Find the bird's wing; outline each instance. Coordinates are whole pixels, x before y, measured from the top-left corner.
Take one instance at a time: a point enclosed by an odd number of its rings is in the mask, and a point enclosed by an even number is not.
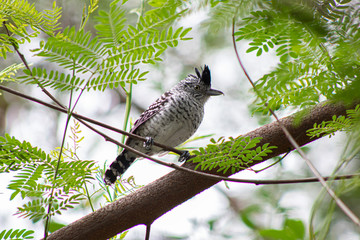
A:
[[[149,106],[147,110],[145,110],[135,122],[131,130],[129,131],[132,133],[141,125],[152,117],[160,111],[169,100],[169,99],[172,94],[171,92],[166,92],[152,104]]]

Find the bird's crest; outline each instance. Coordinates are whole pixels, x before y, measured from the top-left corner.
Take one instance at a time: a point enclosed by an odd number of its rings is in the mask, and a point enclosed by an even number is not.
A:
[[[209,85],[210,87],[211,82],[211,78],[210,71],[207,65],[204,65],[204,69],[200,68],[201,71],[202,69],[202,73],[201,74],[198,68],[195,68],[195,71],[198,78],[200,78],[201,81],[204,82],[205,85]]]

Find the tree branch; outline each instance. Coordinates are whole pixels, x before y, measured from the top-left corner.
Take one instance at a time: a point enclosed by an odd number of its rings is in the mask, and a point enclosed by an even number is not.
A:
[[[175,170],[129,195],[94,212],[89,214],[49,235],[47,239],[107,239],[121,232],[140,224],[148,225],[167,212],[220,181],[186,172]],[[280,119],[281,122],[295,138],[300,146],[306,145],[318,138],[310,138],[306,135],[306,131],[313,127],[314,123],[318,124],[322,122],[331,120],[333,115],[345,115],[347,108],[340,104],[331,104],[327,102],[316,105],[304,118],[300,123],[295,126],[294,121],[294,115]],[[293,148],[277,122],[273,122],[257,129],[244,135],[251,138],[262,137],[261,141],[258,145],[269,143],[278,147],[265,159],[262,162],[272,157],[285,153]],[[195,164],[190,163],[185,163],[181,166],[194,169]],[[257,161],[250,164],[252,166],[261,162]],[[214,171],[209,173],[221,174]],[[225,174],[222,176],[227,176],[230,174]]]

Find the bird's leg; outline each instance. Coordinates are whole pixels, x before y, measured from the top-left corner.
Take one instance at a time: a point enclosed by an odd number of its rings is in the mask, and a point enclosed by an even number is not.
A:
[[[146,140],[143,145],[146,150],[151,150],[151,148],[153,144],[154,141],[152,137],[146,137]]]
[[[178,162],[183,162],[187,161],[190,157],[190,155],[189,151],[183,151],[180,155],[179,160],[178,158]]]

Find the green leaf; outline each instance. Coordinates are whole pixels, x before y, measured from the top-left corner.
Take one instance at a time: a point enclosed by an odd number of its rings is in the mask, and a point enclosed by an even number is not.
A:
[[[41,12],[36,9],[34,4],[32,4],[27,1],[21,1],[3,0],[0,5],[1,19],[6,26],[8,34],[0,34],[0,50],[2,57],[6,58],[6,54],[9,52],[13,52],[11,47],[16,46],[17,49],[20,44],[24,44],[26,41],[30,43],[30,39],[38,36],[42,32],[51,35],[55,31],[59,30],[60,23],[58,21],[61,16],[61,9],[54,4],[52,9],[47,9]]]
[[[191,28],[187,28],[183,30],[180,35],[180,38],[184,40],[189,40],[192,38],[183,38],[193,29]]]
[[[10,229],[8,230],[4,230],[0,232],[0,240],[4,239],[32,239],[35,237],[31,236],[34,232],[33,230],[19,229],[14,229],[16,230]]]
[[[30,143],[25,141],[21,142],[17,139],[7,134],[4,136],[0,136],[0,172],[4,172],[15,171],[21,169],[28,164],[31,164],[45,162],[49,157],[44,151],[36,147],[33,147]]]
[[[290,219],[286,219],[285,222],[284,227],[292,231],[298,240],[299,239],[304,239],[305,235],[305,228],[304,223],[300,220]]]
[[[23,69],[24,67],[24,65],[22,64],[13,64],[0,71],[0,83],[5,81],[9,82],[13,82],[16,81],[15,75],[19,69]]]
[[[276,240],[288,240],[289,238],[289,237],[286,232],[282,230],[270,229],[266,229],[264,230],[260,230],[259,233],[261,236],[267,239]]]
[[[43,44],[36,55],[38,56],[45,57],[48,61],[56,63],[61,66],[77,73],[88,73],[86,72],[94,73],[97,67],[98,61],[104,58],[104,56],[108,54],[108,50],[102,45],[98,38],[93,38],[91,32],[78,31],[74,27],[70,28],[65,28],[63,32],[53,37],[50,37],[45,44]]]
[[[262,48],[259,48],[256,54],[256,56],[260,56],[262,53]]]
[[[95,28],[99,37],[99,40],[105,44],[105,46],[111,48],[120,44],[121,42],[122,35],[126,20],[125,15],[125,11],[113,4],[110,8],[109,13],[102,10],[98,11],[99,16],[95,19],[99,22],[95,27]]]
[[[23,70],[26,75],[18,77],[21,82],[27,84],[36,84],[34,85],[40,84],[44,87],[50,87],[64,91],[77,90],[81,89],[81,87],[85,80],[75,76],[71,74],[67,74],[61,73],[57,71],[51,71],[48,73],[46,69],[38,68],[33,68],[31,72],[27,70]]]
[[[203,170],[217,168],[217,171],[225,173],[231,169],[231,172],[234,173],[240,170],[248,167],[248,163],[250,163],[253,161],[260,161],[270,153],[275,147],[268,144],[264,144],[263,147],[259,146],[255,148],[258,143],[259,143],[261,138],[257,138],[251,139],[248,137],[245,138],[240,136],[234,139],[230,137],[227,142],[223,137],[215,141],[214,139],[210,140],[212,142],[205,148],[199,148],[199,151],[195,151],[192,153],[196,154],[196,157],[190,160],[194,162],[199,164],[195,167]]]
[[[251,47],[246,50],[246,53],[249,53],[254,51],[258,49],[258,47],[254,46],[255,47]]]
[[[259,206],[257,205],[250,205],[250,206],[240,211],[239,214],[243,223],[248,227],[251,229],[255,230],[258,228],[255,222],[251,219],[251,215],[252,213],[256,213],[260,211],[261,210]]]

